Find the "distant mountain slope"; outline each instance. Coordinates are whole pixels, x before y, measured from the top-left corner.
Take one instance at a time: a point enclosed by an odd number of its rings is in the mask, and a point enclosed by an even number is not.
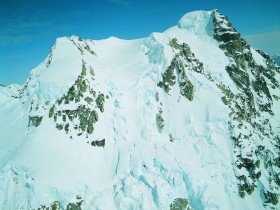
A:
[[[215,11],[197,11],[184,15],[176,25],[162,33],[154,33],[146,38],[134,40],[123,40],[113,37],[103,40],[84,40],[76,36],[59,38],[46,59],[33,71],[24,86],[13,85],[0,89],[0,209],[78,209],[91,210],[96,209],[109,210],[192,209],[196,210],[209,209],[236,210],[279,209],[280,179],[280,111],[280,67],[266,54],[251,47],[232,26],[227,17]]]
[[[276,62],[279,67],[280,65],[280,56],[278,56],[274,55],[273,57],[272,55],[272,59]]]

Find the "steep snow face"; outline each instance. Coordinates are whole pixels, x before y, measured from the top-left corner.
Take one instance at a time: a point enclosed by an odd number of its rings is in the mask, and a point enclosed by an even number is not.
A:
[[[265,60],[255,49],[251,48],[250,50],[251,50],[252,55],[254,59],[257,64],[263,66],[265,68],[267,68],[267,66],[265,62]]]
[[[175,38],[179,40],[183,43],[187,43],[191,49],[197,59],[203,63],[204,70],[206,74],[211,74],[212,78],[219,82],[224,82],[230,85],[234,85],[232,81],[226,71],[224,71],[225,67],[229,64],[229,60],[225,54],[221,51],[218,44],[212,37],[207,34],[203,34],[197,35],[190,32],[186,30],[179,28],[176,26],[165,31],[164,33],[169,40]]]
[[[142,39],[136,40],[123,40],[113,37],[112,37],[105,40],[95,41],[94,50],[97,56],[93,58],[91,62],[94,67],[105,69],[101,72],[97,71],[96,74],[106,74],[106,76],[110,77],[116,82],[124,84],[128,84],[136,81],[147,67],[148,63],[149,64],[143,48],[141,48],[143,41]]]
[[[189,32],[195,33],[195,34],[199,35],[203,34],[207,34],[211,36],[213,33],[213,24],[211,16],[212,12],[213,11],[196,11],[194,12],[188,13],[182,17],[178,23],[178,26],[179,28],[187,30]]]
[[[81,67],[80,51],[67,37],[56,39],[56,43],[46,61],[36,68],[32,70],[31,75],[32,80],[31,80],[27,90],[27,94],[30,95],[36,94],[38,98],[44,98],[48,100],[58,98],[61,94],[65,93],[74,82],[80,73],[77,69]]]
[[[249,209],[278,208],[279,182],[279,150],[278,146],[280,114],[278,110],[280,97],[279,86],[280,70],[266,54],[249,47],[232,27],[226,18],[216,11],[199,11],[184,15],[177,25],[162,33],[153,33],[147,38],[135,40],[123,40],[113,37],[103,40],[83,40],[78,37],[67,37],[58,39],[47,59],[34,70],[24,86],[16,86],[0,87],[0,209],[6,209],[53,209],[109,209],[184,209]]]

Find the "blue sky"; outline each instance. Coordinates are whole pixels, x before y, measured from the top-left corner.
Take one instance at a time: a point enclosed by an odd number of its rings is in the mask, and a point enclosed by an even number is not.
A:
[[[77,35],[83,38],[102,39],[113,36],[125,39],[132,39],[145,37],[154,32],[161,32],[172,26],[177,24],[178,21],[185,13],[196,10],[208,10],[219,9],[224,15],[228,16],[236,29],[253,45],[271,54],[280,54],[280,0],[237,0],[233,1],[225,0],[146,0],[139,1],[135,0],[40,0],[0,0],[0,83],[7,85],[13,83],[23,84],[28,77],[30,70],[38,65],[47,56],[57,37],[66,36]]]

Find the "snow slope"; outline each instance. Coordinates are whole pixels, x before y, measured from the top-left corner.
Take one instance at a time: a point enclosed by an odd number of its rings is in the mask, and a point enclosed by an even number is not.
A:
[[[135,40],[123,40],[113,37],[102,40],[83,40],[76,36],[59,38],[47,59],[32,71],[31,75],[24,86],[14,85],[0,88],[0,209],[44,209],[56,204],[68,210],[72,204],[78,209],[92,210],[131,209],[169,209],[172,202],[177,198],[185,198],[193,210],[233,209],[276,209],[280,207],[276,201],[279,196],[279,152],[280,114],[278,110],[280,95],[279,87],[280,71],[273,61],[265,54],[248,46],[235,34],[238,34],[225,17],[215,10],[189,13],[182,17],[178,24],[162,33],[154,33],[146,38]],[[249,116],[249,103],[256,108],[256,113]],[[234,74],[230,69],[236,66],[237,70]],[[239,50],[230,52],[237,45]],[[248,89],[253,94],[249,98]]]

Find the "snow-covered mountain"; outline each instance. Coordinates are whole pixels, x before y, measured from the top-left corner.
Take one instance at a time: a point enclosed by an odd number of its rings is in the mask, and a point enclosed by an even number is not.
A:
[[[122,210],[191,209],[196,210],[209,209],[234,210],[279,209],[280,179],[280,84],[280,69],[268,55],[248,45],[225,16],[215,10],[188,13],[180,19],[177,25],[161,33],[154,33],[146,38],[135,40],[123,40],[113,37],[103,40],[83,40],[76,36],[59,38],[46,60],[31,72],[31,76],[23,86],[15,85],[0,88],[0,209],[10,210],[25,209],[47,209]]]

